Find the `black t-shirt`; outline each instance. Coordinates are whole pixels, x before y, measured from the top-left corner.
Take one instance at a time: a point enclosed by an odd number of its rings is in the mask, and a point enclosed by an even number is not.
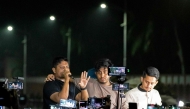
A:
[[[43,91],[43,109],[50,109],[50,105],[54,105],[59,104],[55,102],[50,99],[50,97],[53,93],[58,92],[60,92],[63,86],[64,82],[59,80],[55,79],[55,81],[48,81],[44,84]],[[75,97],[80,91],[75,85],[73,82],[69,82],[69,94],[68,99],[70,99],[75,100]]]

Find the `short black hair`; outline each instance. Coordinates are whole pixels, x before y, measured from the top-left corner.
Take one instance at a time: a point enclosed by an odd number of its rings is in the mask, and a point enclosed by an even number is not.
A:
[[[110,59],[106,58],[102,58],[100,59],[95,62],[95,66],[94,67],[96,72],[99,71],[100,68],[103,67],[107,67],[109,71],[109,67],[112,67],[113,65],[113,64]]]
[[[59,57],[55,57],[53,60],[52,64],[52,68],[56,68],[56,66],[60,63],[62,62],[60,61],[67,61],[68,63],[68,59],[64,57],[60,56]]]
[[[157,68],[150,66],[151,67],[147,67],[143,72],[143,73],[142,77],[145,78],[146,76],[147,75],[153,77],[154,77],[158,80],[160,76],[160,74]]]

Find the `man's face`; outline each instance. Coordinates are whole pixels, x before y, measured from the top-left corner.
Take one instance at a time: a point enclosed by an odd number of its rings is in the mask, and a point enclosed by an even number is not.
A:
[[[158,82],[156,78],[151,76],[146,75],[146,77],[145,78],[141,77],[141,81],[142,83],[141,88],[147,91],[151,91],[156,85]]]
[[[64,72],[66,71],[70,71],[69,65],[67,61],[62,61],[54,68],[52,68],[53,71],[57,79],[58,78],[63,79],[64,77]]]
[[[103,84],[107,84],[105,83],[109,84],[109,80],[110,76],[108,74],[108,68],[106,67],[102,67],[99,69],[100,70],[96,72],[97,79],[99,83]]]

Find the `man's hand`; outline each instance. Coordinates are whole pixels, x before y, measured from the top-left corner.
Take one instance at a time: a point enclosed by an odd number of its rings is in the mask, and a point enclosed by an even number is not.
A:
[[[90,75],[87,79],[87,72],[85,71],[81,73],[80,83],[79,84],[81,89],[87,88],[86,87],[88,82],[90,78]]]
[[[68,71],[64,71],[63,76],[64,76],[64,80],[69,82],[71,73],[68,69]]]
[[[47,74],[49,75],[45,78],[44,82],[48,81],[52,81],[55,80],[55,76],[52,74]]]

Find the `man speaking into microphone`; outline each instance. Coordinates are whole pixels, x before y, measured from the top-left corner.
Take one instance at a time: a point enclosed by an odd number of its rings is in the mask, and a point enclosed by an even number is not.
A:
[[[67,59],[63,57],[55,57],[57,58],[54,58],[52,65],[53,64],[52,70],[54,74],[55,78],[55,81],[48,81],[44,84],[43,91],[43,109],[50,109],[50,105],[55,105],[60,103],[60,99],[66,99],[64,100],[70,99],[79,101],[82,100],[87,100],[88,98],[88,93],[86,89],[86,86],[90,78],[89,76],[87,79],[87,72],[82,72],[81,74],[81,78],[79,84],[80,88],[85,90],[82,90],[80,91],[71,80],[72,79],[72,75],[70,71],[69,64]]]

